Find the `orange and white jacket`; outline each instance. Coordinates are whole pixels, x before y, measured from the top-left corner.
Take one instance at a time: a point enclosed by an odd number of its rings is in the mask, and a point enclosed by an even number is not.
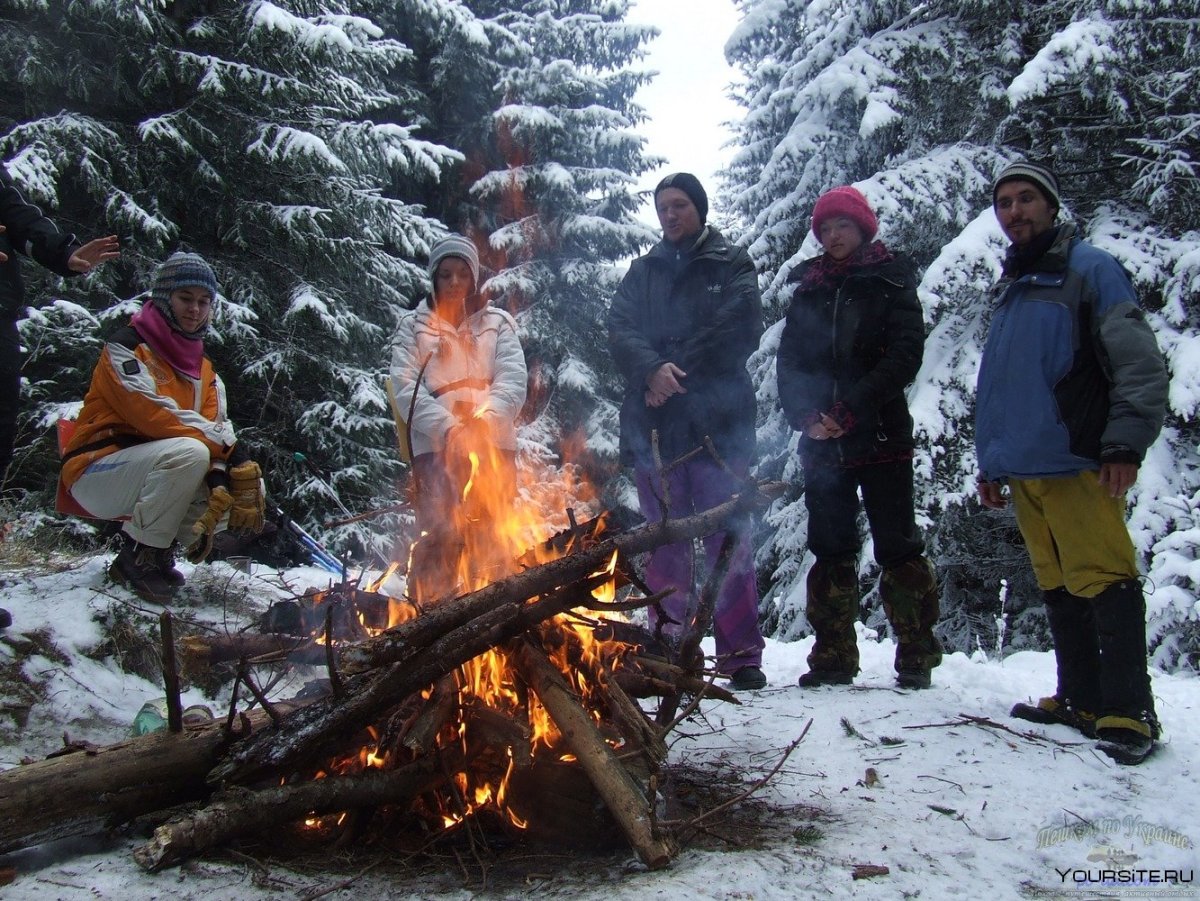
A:
[[[133,327],[119,328],[108,341],[97,364],[72,437],[63,454],[62,480],[68,489],[93,462],[117,450],[154,440],[184,437],[194,438],[209,446],[214,468],[223,468],[237,440],[228,416],[224,386],[207,357],[203,358],[199,380],[182,374],[160,359]]]

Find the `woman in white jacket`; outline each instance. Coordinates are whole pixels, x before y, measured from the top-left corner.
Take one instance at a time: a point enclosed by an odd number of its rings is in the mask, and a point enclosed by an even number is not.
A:
[[[434,294],[401,320],[393,349],[391,375],[399,407],[406,418],[412,454],[413,502],[420,539],[411,562],[410,592],[427,601],[456,589],[457,567],[464,540],[450,510],[463,502],[463,491],[475,468],[477,479],[488,484],[490,502],[510,506],[515,493],[515,421],[526,397],[526,364],[513,317],[492,305],[479,292],[479,258],[474,244],[463,236],[451,235],[438,242],[431,251],[429,268]]]

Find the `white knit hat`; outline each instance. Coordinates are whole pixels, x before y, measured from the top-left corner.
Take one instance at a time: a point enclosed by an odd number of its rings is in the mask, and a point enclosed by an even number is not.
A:
[[[440,240],[431,250],[428,271],[431,279],[436,282],[436,274],[437,268],[441,261],[447,257],[457,257],[466,261],[471,271],[476,290],[479,286],[480,264],[477,250],[472,241],[462,235],[452,234]]]

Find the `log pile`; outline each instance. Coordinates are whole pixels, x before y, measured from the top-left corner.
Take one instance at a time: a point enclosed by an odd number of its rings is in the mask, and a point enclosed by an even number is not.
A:
[[[685,696],[735,699],[706,680],[698,650],[721,576],[720,565],[702,594],[700,612],[678,648],[606,614],[659,600],[651,595],[604,602],[593,596],[618,573],[637,583],[630,559],[661,545],[711,534],[769,494],[760,485],[707,512],[615,534],[591,534],[560,558],[409,614],[397,625],[355,640],[335,639],[333,613],[313,635],[245,635],[186,643],[179,649],[186,668],[235,659],[240,665],[228,717],[200,728],[182,727],[101,749],[89,748],[0,773],[0,853],[94,827],[156,813],[164,821],[134,856],[147,870],[157,870],[241,836],[337,814],[342,830],[364,830],[376,816],[401,829],[406,821],[425,831],[450,830],[479,815],[511,832],[594,846],[604,836],[627,842],[649,868],[665,866],[677,851],[677,838],[656,822],[656,786],[678,707]],[[326,666],[329,684],[323,696],[287,704],[269,702],[254,677],[255,663],[289,661]],[[501,660],[503,703],[496,702],[475,669],[484,656]],[[660,698],[659,710],[646,713],[637,701]],[[164,660],[173,671],[174,646],[164,643]]]

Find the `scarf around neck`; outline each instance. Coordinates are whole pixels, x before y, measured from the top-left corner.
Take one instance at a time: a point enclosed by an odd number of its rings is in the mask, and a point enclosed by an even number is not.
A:
[[[200,378],[204,351],[204,343],[201,337],[190,338],[173,328],[153,301],[148,301],[132,316],[130,323],[156,354],[176,370],[194,379]]]
[[[824,287],[837,287],[855,270],[891,261],[895,257],[882,242],[877,240],[869,244],[865,244],[845,259],[838,261],[825,254],[816,257],[808,265],[801,280],[801,290],[807,290]]]

